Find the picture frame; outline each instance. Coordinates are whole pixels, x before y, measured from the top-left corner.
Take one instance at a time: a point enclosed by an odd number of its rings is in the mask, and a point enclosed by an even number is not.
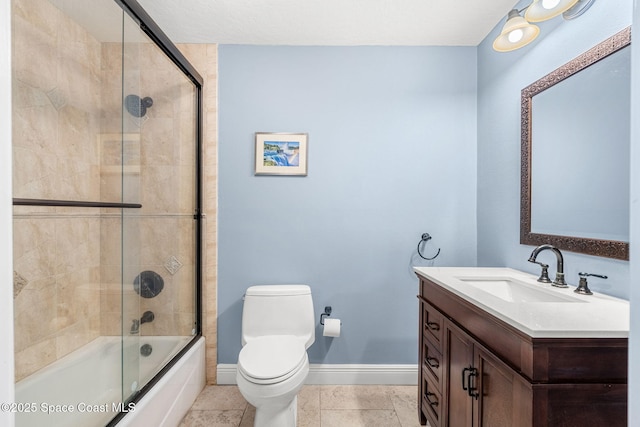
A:
[[[255,132],[255,175],[307,176],[308,151],[308,133],[283,133]]]

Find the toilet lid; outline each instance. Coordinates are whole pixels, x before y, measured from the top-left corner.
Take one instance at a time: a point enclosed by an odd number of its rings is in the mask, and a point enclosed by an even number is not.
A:
[[[251,340],[244,346],[240,352],[238,360],[238,369],[247,377],[256,380],[261,383],[266,382],[276,382],[272,380],[283,380],[285,376],[287,377],[296,372],[306,361],[306,350],[303,342],[299,337],[284,335],[279,336],[269,336],[259,337]]]

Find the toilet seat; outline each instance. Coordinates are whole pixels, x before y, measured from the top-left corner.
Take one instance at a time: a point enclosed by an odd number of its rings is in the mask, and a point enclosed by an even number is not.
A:
[[[256,384],[273,384],[284,381],[297,373],[308,361],[304,343],[298,337],[287,335],[277,335],[273,336],[264,336],[253,339],[246,344],[240,352],[237,365],[239,373],[249,381]]]

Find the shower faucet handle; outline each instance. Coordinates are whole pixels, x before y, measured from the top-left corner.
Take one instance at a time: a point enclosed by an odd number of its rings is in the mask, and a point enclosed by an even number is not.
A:
[[[140,323],[141,322],[137,319],[134,319],[133,318],[132,323],[130,330],[130,334],[134,335],[139,333]]]

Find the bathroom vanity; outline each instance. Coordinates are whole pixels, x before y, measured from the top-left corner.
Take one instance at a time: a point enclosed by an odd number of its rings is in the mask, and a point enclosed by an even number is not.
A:
[[[418,405],[421,425],[428,421],[432,427],[499,426],[512,427],[627,426],[627,368],[629,313],[629,302],[600,294],[580,295],[573,292],[574,287],[561,289],[537,282],[535,276],[508,268],[415,267],[419,282],[419,382]]]

